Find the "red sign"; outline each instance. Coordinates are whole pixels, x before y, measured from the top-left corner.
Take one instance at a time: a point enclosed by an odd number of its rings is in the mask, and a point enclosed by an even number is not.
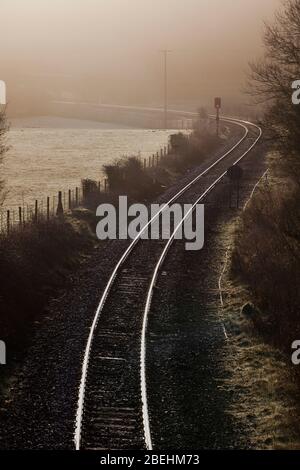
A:
[[[220,97],[216,97],[215,100],[215,108],[220,109],[221,107],[221,99]]]

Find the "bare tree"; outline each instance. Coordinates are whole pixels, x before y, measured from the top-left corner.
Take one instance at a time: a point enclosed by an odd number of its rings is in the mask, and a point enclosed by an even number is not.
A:
[[[287,170],[292,162],[296,178],[300,185],[300,106],[292,104],[292,84],[295,80],[300,79],[300,0],[285,0],[283,4],[281,10],[277,12],[274,23],[265,25],[264,41],[265,51],[264,57],[255,63],[250,64],[250,74],[248,88],[249,92],[257,104],[264,104],[264,117],[263,124],[268,131],[274,146],[284,158],[284,163]]]
[[[4,111],[0,111],[0,170],[3,163],[3,161],[6,151],[7,153],[8,147],[6,141],[7,134],[8,128],[6,117],[5,110]],[[1,176],[1,170],[0,173],[0,207],[1,207],[4,201],[5,195],[5,182],[3,178]]]

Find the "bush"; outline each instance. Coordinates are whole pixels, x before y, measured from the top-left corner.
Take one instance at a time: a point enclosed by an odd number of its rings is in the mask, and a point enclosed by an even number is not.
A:
[[[300,337],[300,246],[300,210],[298,202],[300,197],[300,192],[295,185],[292,190],[279,191],[276,187],[272,189],[265,188],[256,195],[248,206],[242,217],[241,223],[237,231],[235,246],[232,259],[232,272],[248,285],[256,303],[265,314],[263,318],[258,316],[257,325],[267,336],[285,349],[290,349],[291,343],[296,337]]]
[[[172,135],[170,139],[171,147],[172,151],[164,163],[167,168],[176,172],[181,173],[191,168],[196,166],[204,160],[208,153],[212,152],[220,145],[221,141],[217,136],[210,134],[206,129],[205,133],[196,129],[190,136],[185,135],[181,133]]]
[[[138,157],[133,156],[125,158],[115,161],[115,163],[108,165],[104,165],[104,171],[107,177],[109,189],[112,193],[123,195],[127,195],[131,200],[146,200],[158,194],[160,189],[156,183],[155,179],[151,176],[151,172],[146,171],[143,167],[142,163]]]
[[[42,315],[45,306],[51,295],[57,295],[59,290],[63,288],[68,279],[71,270],[76,267],[80,259],[80,253],[89,247],[91,238],[88,232],[84,237],[84,229],[77,230],[70,222],[54,219],[49,222],[43,222],[28,225],[21,231],[12,231],[8,237],[2,235],[0,239],[0,320],[1,338],[11,345],[17,346],[24,334],[24,330],[29,327],[32,320]]]

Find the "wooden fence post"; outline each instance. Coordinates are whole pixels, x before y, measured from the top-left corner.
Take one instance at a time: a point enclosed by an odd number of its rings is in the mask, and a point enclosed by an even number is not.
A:
[[[7,210],[7,232],[9,235],[10,229],[10,210]]]
[[[36,224],[38,221],[38,202],[39,201],[35,200],[35,205],[34,220]]]
[[[62,193],[63,192],[59,191],[58,196],[58,204],[56,212],[56,214],[58,217],[62,217],[63,216],[63,212],[62,197]]]
[[[51,220],[50,219],[50,199],[51,198],[47,197],[47,221]]]

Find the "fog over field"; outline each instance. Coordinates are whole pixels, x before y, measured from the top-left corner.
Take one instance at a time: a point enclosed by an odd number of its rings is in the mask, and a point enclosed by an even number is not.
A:
[[[218,94],[239,102],[248,61],[258,56],[261,51],[261,37],[264,20],[272,19],[274,11],[280,5],[278,0],[169,0],[1,0],[2,23],[0,32],[1,78],[7,81],[11,110],[22,108],[30,109],[49,98],[80,99],[110,103],[141,104],[161,104],[163,90],[162,86],[163,74],[161,49],[169,49],[173,51],[169,58],[169,96],[172,103],[204,102],[209,101],[213,95]]]

